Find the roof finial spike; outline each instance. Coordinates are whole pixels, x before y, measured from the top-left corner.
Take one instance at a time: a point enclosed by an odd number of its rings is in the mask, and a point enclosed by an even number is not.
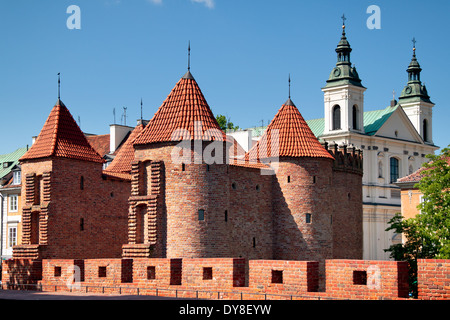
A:
[[[190,71],[190,49],[191,51],[190,46],[190,41],[189,39],[188,48],[188,71]]]
[[[143,101],[141,96],[141,122],[143,119]]]
[[[289,75],[288,81],[289,91],[289,100],[291,97],[290,89],[291,87],[291,83],[290,72]]]
[[[58,73],[58,100],[60,100],[60,73]]]
[[[416,40],[414,36],[412,40],[413,44],[413,56],[415,57],[416,46],[415,46],[417,41]]]

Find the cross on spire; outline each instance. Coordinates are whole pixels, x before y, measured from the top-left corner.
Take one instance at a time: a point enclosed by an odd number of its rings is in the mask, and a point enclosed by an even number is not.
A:
[[[342,18],[343,22],[343,26],[345,26],[345,20],[347,20],[347,17],[346,19],[345,14],[343,14],[341,18]]]

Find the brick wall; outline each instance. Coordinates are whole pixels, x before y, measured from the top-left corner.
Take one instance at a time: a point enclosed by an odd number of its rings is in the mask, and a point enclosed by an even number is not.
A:
[[[237,259],[229,258],[210,258],[206,259],[183,259],[182,278],[182,285],[194,289],[198,289],[211,290],[224,289],[228,290],[234,287],[242,287],[245,285],[246,261],[244,258]]]
[[[71,284],[80,286],[80,290],[86,293],[86,285],[90,292],[123,293],[128,289],[130,294],[136,294],[139,289],[140,294],[155,294],[160,288],[159,295],[175,296],[177,289],[179,297],[196,297],[196,289],[200,292],[198,297],[210,298],[253,299],[263,299],[266,294],[270,299],[275,297],[289,299],[291,295],[296,299],[390,299],[394,300],[407,298],[407,262],[350,260],[326,260],[326,289],[318,292],[318,262],[310,261],[252,260],[236,258],[188,259],[89,259],[85,260],[57,259],[43,260],[15,259],[3,261],[2,283],[4,289],[21,289],[16,284],[42,284],[43,290],[51,291],[72,290]],[[420,260],[418,269],[419,299],[433,299],[448,300],[450,296],[449,274],[450,260]],[[79,273],[81,282],[75,283],[70,281],[74,270]],[[212,292],[208,294],[203,291]]]
[[[450,300],[450,260],[419,259],[418,262],[418,299],[437,300]]]
[[[38,260],[26,259],[13,259],[9,260],[2,261],[2,285],[4,289],[15,289],[14,285],[18,284],[33,285],[38,283],[38,281],[42,279],[42,261]]]
[[[387,299],[406,298],[408,294],[408,262],[384,261],[348,260],[326,260],[326,290],[327,294],[333,297],[345,299],[378,299],[382,298]]]
[[[319,266],[318,262],[312,261],[263,260],[262,260],[249,260],[249,288],[260,293],[298,294],[309,292],[315,292],[318,290],[319,278]]]
[[[155,288],[166,288],[172,285],[181,285],[182,265],[182,259],[151,258],[152,259],[133,259],[133,283],[137,286],[141,286]]]

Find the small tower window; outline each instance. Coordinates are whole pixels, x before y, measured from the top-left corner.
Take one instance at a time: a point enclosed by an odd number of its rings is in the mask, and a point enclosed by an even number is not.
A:
[[[84,218],[80,218],[80,231],[84,231]]]
[[[290,176],[287,176],[287,183],[290,183],[291,181]]]
[[[309,224],[310,222],[311,224],[311,213],[306,213],[305,218],[305,222]]]
[[[204,209],[199,209],[198,212],[198,220],[200,221],[204,221],[205,217],[205,213]]]
[[[80,190],[84,190],[84,178],[82,175],[80,178]]]
[[[185,169],[185,165],[183,162],[181,167],[182,171],[185,171],[186,167]]]
[[[228,220],[228,212],[229,211],[225,210],[224,217],[224,221],[227,222]]]
[[[333,108],[332,113],[332,130],[337,130],[341,129],[341,112],[340,107],[339,105],[335,105]]]

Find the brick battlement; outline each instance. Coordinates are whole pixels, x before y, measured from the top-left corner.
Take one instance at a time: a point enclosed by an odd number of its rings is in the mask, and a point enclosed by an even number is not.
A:
[[[325,260],[326,288],[320,292],[318,288],[319,263],[314,261],[268,260],[249,260],[242,258],[179,258],[175,259],[157,258],[137,258],[135,259],[88,259],[84,260],[62,259],[35,260],[23,259],[15,259],[4,261],[2,279],[3,289],[15,289],[20,284],[38,284],[46,291],[79,290],[85,292],[105,292],[105,286],[109,293],[154,294],[173,296],[175,292],[185,292],[183,296],[204,298],[237,299],[244,297],[248,299],[262,299],[265,295],[283,299],[386,299],[395,300],[408,298],[408,273],[407,262],[351,260]],[[450,260],[420,260],[418,276],[419,288],[419,299],[449,299],[450,289],[448,276],[450,269]]]
[[[352,146],[342,145],[339,146],[335,143],[330,144],[327,142],[323,142],[322,145],[335,159],[333,169],[337,171],[343,171],[352,173],[363,174],[363,151]]]

